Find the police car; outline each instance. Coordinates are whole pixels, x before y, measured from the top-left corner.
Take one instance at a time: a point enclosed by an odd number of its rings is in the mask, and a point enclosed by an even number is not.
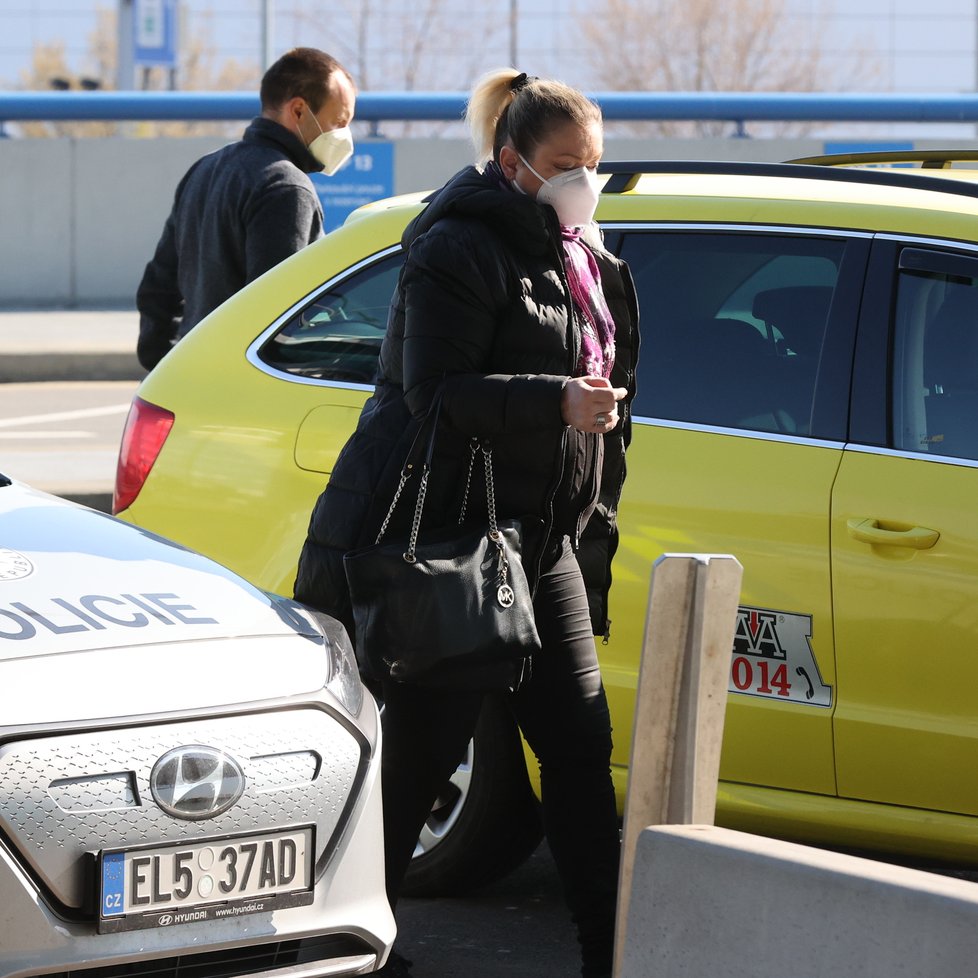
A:
[[[395,931],[384,888],[379,770],[380,729],[377,706],[360,684],[346,634],[338,622],[258,590],[219,565],[141,529],[0,477],[0,974],[4,976],[259,974],[348,975],[372,972],[385,960]]]

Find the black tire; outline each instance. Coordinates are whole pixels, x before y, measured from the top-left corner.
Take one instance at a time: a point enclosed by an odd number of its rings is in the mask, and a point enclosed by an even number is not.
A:
[[[540,844],[543,833],[538,801],[529,783],[521,741],[512,713],[498,697],[487,697],[476,730],[463,762],[434,805],[419,842],[401,892],[409,896],[441,896],[462,894],[500,879],[522,864]]]

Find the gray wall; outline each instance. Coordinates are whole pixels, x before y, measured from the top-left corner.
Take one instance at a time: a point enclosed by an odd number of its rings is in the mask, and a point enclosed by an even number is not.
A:
[[[0,308],[60,307],[133,307],[136,286],[155,247],[179,179],[194,160],[226,142],[221,138],[143,139],[119,138],[96,139],[0,139]],[[605,159],[697,159],[781,160],[823,152],[819,140],[636,140],[608,139]],[[471,145],[464,140],[418,139],[395,141],[394,190],[399,193],[433,188],[471,160]]]

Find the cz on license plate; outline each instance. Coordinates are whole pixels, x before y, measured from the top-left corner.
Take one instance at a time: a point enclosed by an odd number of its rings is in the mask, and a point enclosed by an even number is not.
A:
[[[102,851],[99,862],[99,932],[157,927],[231,917],[311,903],[314,854],[312,826],[294,830],[148,848]]]

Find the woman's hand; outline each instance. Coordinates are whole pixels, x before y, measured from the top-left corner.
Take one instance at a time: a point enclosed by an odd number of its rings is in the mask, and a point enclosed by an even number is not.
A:
[[[609,380],[603,377],[582,377],[569,379],[564,385],[561,401],[561,415],[566,424],[582,432],[599,433],[606,433],[614,429],[618,422],[617,402],[625,398],[627,394],[626,388],[612,388]]]

